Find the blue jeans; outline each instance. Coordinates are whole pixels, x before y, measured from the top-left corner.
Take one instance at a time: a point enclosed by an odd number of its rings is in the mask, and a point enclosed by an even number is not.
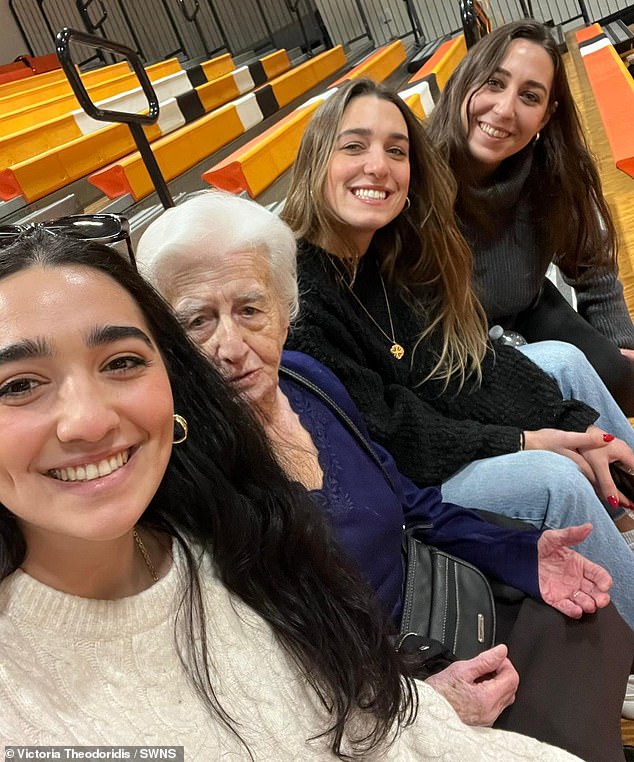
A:
[[[565,399],[575,398],[581,400],[601,414],[595,424],[626,442],[634,451],[634,430],[593,367],[588,361],[582,351],[570,344],[558,341],[544,341],[520,346],[519,350],[555,380],[559,386]]]
[[[483,509],[525,521],[543,529],[555,529],[590,522],[594,528],[591,535],[576,548],[587,557],[605,567],[613,577],[612,600],[627,623],[634,629],[634,554],[621,536],[590,483],[570,458],[547,451],[524,451],[471,462],[442,484],[443,499],[466,507]],[[574,397],[585,401],[601,414],[598,425],[634,446],[634,435],[630,425],[580,350],[559,342],[541,342],[520,347],[522,351],[559,382],[564,397]]]

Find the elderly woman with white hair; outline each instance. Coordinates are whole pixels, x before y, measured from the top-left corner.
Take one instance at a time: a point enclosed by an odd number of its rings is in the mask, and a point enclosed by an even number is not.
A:
[[[528,596],[507,639],[510,654],[522,677],[516,697],[517,675],[503,645],[425,676],[450,701],[464,720],[472,724],[490,724],[523,732],[591,759],[596,743],[596,725],[590,721],[598,695],[609,718],[600,744],[620,751],[618,719],[632,656],[631,632],[610,606],[599,612],[608,602],[606,572],[568,548],[588,537],[589,525],[540,532],[531,527],[505,527],[490,523],[477,513],[443,502],[438,488],[418,488],[399,473],[389,453],[373,444],[377,458],[370,456],[340,417],[336,408],[342,408],[367,437],[365,426],[345,389],[331,372],[307,355],[282,351],[291,320],[296,317],[298,299],[295,272],[295,239],[287,226],[257,203],[219,192],[206,192],[164,212],[143,234],[137,250],[138,269],[155,285],[174,310],[185,331],[257,411],[282,466],[290,477],[304,485],[328,516],[340,546],[352,558],[398,626],[402,610],[403,569],[401,559],[402,527],[420,527],[420,538],[470,561],[488,574],[523,591]],[[560,708],[575,705],[575,712],[560,722]],[[588,695],[588,723],[580,696]]]

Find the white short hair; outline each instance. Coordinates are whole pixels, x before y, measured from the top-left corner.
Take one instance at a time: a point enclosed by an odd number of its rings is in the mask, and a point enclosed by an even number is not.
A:
[[[137,246],[136,257],[140,273],[160,290],[159,274],[161,266],[167,262],[172,266],[181,258],[185,267],[188,259],[194,257],[199,259],[205,252],[228,255],[241,251],[261,252],[268,261],[273,287],[282,307],[287,311],[289,323],[298,315],[298,292],[296,274],[296,242],[292,231],[279,217],[256,202],[228,193],[213,190],[196,194],[177,206],[166,210],[145,230]]]

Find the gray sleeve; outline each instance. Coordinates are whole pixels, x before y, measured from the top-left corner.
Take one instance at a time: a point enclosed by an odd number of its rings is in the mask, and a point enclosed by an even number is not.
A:
[[[571,278],[563,275],[565,281],[577,291],[577,305],[579,313],[595,328],[614,342],[620,347],[634,349],[634,325],[625,302],[622,284],[619,280],[617,271],[610,268],[600,268],[594,267],[588,269],[577,278]]]

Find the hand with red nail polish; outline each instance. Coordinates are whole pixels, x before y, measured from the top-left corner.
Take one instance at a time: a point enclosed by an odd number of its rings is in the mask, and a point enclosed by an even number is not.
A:
[[[586,432],[591,440],[589,444],[583,443],[578,449],[578,454],[583,458],[585,466],[592,472],[588,477],[593,485],[598,496],[613,508],[624,507],[632,503],[634,499],[634,494],[624,493],[616,485],[611,469],[611,464],[618,464],[622,470],[634,469],[634,454],[628,445],[623,441],[595,426],[590,426]]]
[[[591,483],[600,500],[616,508],[621,504],[634,502],[634,494],[623,494],[618,488],[610,471],[610,464],[617,462],[621,468],[634,470],[634,453],[624,441],[592,424],[583,432],[573,432],[556,429],[543,429],[532,431],[528,430],[524,432],[524,450],[547,450],[570,458]]]

